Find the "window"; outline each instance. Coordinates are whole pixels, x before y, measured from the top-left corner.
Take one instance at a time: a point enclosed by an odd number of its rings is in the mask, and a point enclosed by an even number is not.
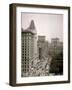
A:
[[[26,64],[26,63],[27,62],[23,63]]]
[[[24,56],[21,57],[24,58]]]
[[[26,55],[25,58],[26,60]]]
[[[22,56],[24,56],[24,52],[22,52]]]

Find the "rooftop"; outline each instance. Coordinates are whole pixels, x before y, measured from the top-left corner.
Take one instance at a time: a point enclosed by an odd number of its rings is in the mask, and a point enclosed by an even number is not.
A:
[[[37,34],[37,33],[34,22],[32,19],[31,22],[28,28],[24,30],[22,27],[22,32],[29,32],[33,34]]]

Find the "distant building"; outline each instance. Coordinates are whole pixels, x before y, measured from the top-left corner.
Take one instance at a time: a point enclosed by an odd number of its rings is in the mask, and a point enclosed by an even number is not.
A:
[[[59,38],[53,38],[51,41],[50,47],[49,50],[51,57],[52,55],[52,60],[50,66],[50,71],[49,72],[55,75],[62,75],[63,73],[63,42],[60,41]]]
[[[40,62],[41,67],[42,66],[39,70],[38,68],[40,75],[41,76],[48,76],[49,74],[50,63],[52,58],[49,56],[49,45],[48,40],[47,42],[45,38],[47,37],[43,36],[38,36],[37,46],[38,48],[38,55]]]
[[[53,56],[56,54],[63,52],[63,42],[60,41],[59,38],[52,38],[51,41],[49,49],[50,54]]]
[[[52,38],[51,41],[52,46],[57,46],[59,43],[59,38]]]
[[[40,60],[42,57],[47,57],[48,55],[48,41],[45,40],[45,36],[38,36],[37,46],[38,48],[38,55]]]
[[[44,42],[46,37],[44,36],[38,36],[38,41]]]
[[[37,53],[37,34],[36,29],[34,23],[34,21],[32,20],[30,25],[26,30],[22,29],[22,33],[21,37],[22,35],[21,39],[21,43],[22,41],[21,46],[22,44],[21,49],[21,54],[22,52],[21,57],[22,60],[21,61],[21,75],[22,77],[27,76],[29,76],[30,68],[31,67],[30,64],[31,60],[36,57]]]

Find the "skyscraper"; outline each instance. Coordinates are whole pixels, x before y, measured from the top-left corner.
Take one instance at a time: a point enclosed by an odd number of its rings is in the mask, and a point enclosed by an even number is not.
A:
[[[34,23],[34,21],[32,20],[29,27],[26,29],[24,30],[22,27],[22,33],[21,37],[22,35],[21,40],[21,54],[22,52],[21,56],[21,60],[22,58],[21,63],[21,76],[24,77],[25,76],[29,76],[30,74],[30,69],[31,65],[30,64],[32,59],[33,61],[33,58],[35,58],[37,54],[37,34],[36,29]]]

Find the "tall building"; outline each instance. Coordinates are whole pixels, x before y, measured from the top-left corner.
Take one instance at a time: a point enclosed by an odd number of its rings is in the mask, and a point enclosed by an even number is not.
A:
[[[48,41],[45,40],[45,36],[38,36],[37,47],[38,45],[38,53],[39,59],[44,58],[42,57],[47,57],[48,55]]]
[[[50,52],[51,57],[52,55],[52,60],[50,65],[50,69],[49,73],[53,73],[55,75],[62,75],[63,73],[63,42],[60,41],[59,38],[52,38],[49,52]]]
[[[58,39],[60,38],[52,38],[51,41],[50,50],[51,54],[55,55],[56,54],[61,53],[59,52],[63,52],[63,43]]]
[[[37,46],[38,48],[38,55],[40,62],[38,64],[40,65],[37,67],[41,67],[38,69],[38,71],[41,77],[42,76],[48,76],[49,74],[49,70],[51,59],[51,58],[48,54],[49,49],[48,51],[49,47],[49,45],[48,40],[47,42],[45,38],[47,37],[43,36],[38,36]]]
[[[32,20],[29,27],[25,30],[22,28],[21,42],[21,54],[22,52],[21,56],[21,60],[22,58],[21,63],[21,76],[23,77],[31,75],[30,74],[31,60],[33,60],[33,58],[35,58],[37,54],[37,34],[36,29],[34,23],[34,21]]]

